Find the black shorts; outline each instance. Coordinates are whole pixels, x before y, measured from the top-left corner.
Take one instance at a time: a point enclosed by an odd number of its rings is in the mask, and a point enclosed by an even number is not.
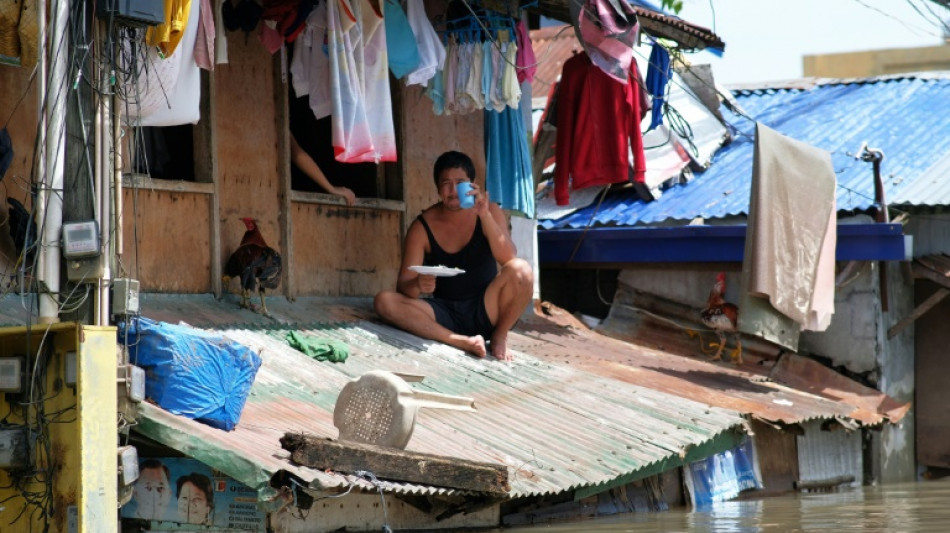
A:
[[[484,304],[484,295],[476,298],[465,300],[453,300],[438,298],[429,298],[425,300],[432,307],[437,322],[444,327],[456,333],[468,336],[482,335],[486,342],[490,340],[494,327],[491,322]]]

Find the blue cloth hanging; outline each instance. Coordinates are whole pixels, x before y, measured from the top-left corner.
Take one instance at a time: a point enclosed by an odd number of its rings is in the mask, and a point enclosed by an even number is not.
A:
[[[645,85],[653,100],[651,122],[647,132],[662,124],[663,118],[663,108],[665,101],[665,94],[671,73],[670,54],[660,43],[655,42],[651,51]]]
[[[420,55],[415,37],[404,11],[399,3],[394,0],[387,0],[383,1],[384,18],[388,56],[388,65],[394,76],[399,80],[417,68],[420,62]]]
[[[530,218],[535,217],[534,183],[528,141],[528,136],[521,110],[508,107],[499,113],[489,109],[484,112],[484,133],[486,157],[486,188],[490,196],[490,200],[499,204],[502,208],[518,212]]]

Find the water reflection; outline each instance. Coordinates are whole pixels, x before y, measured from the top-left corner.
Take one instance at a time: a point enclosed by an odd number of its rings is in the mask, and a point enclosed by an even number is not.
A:
[[[766,532],[824,532],[851,531],[878,532],[925,532],[942,533],[950,530],[950,478],[944,480],[849,489],[832,493],[799,494],[719,503],[706,509],[676,509],[662,512],[621,515],[586,521],[504,529],[505,533],[572,532],[625,533],[668,532],[694,532],[741,533]]]

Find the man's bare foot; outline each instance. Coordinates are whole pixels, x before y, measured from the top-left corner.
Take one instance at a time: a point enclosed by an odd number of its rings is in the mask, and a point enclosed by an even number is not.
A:
[[[502,335],[493,336],[491,340],[491,350],[492,356],[500,360],[507,361],[513,360],[513,355],[507,350],[507,333]]]
[[[486,357],[487,353],[486,344],[484,338],[480,335],[476,335],[470,337],[460,336],[461,338],[454,345],[458,348],[463,350],[477,357],[482,358]]]

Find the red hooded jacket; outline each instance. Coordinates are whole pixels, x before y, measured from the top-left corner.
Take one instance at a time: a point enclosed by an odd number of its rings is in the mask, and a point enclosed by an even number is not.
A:
[[[555,197],[558,205],[569,204],[568,184],[574,189],[629,181],[631,170],[633,180],[644,183],[646,166],[640,123],[643,117],[640,90],[640,78],[636,62],[632,61],[627,84],[620,83],[592,64],[586,53],[581,52],[565,62],[557,95],[556,119],[557,133],[556,144]],[[630,169],[629,154],[632,148],[634,164]]]

